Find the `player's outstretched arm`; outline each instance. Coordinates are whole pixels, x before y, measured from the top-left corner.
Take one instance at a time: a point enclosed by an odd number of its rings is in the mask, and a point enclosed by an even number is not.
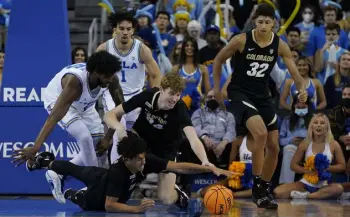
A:
[[[40,132],[36,139],[33,147],[28,148],[15,151],[14,157],[17,159],[12,162],[18,162],[17,166],[18,165],[35,156],[35,155],[40,149],[42,145],[50,134],[54,128],[57,123],[65,116],[69,108],[73,102],[77,100],[81,96],[82,92],[82,87],[80,81],[76,76],[72,75],[66,75],[63,79],[62,83],[63,89],[54,106],[50,114]]]
[[[161,77],[161,73],[159,68],[158,65],[154,59],[151,51],[146,45],[142,44],[140,56],[141,60],[145,63],[149,77],[150,86],[153,87],[160,87]]]
[[[211,172],[217,175],[217,176],[224,175],[228,177],[230,177],[234,174],[232,172],[225,170],[220,169],[214,166],[204,166],[196,164],[190,163],[178,163],[171,161],[169,161],[167,165],[167,166],[166,170],[171,172],[183,174],[193,174],[202,173]]]
[[[119,105],[110,111],[107,112],[104,116],[104,121],[109,128],[117,131],[118,137],[120,139],[126,136],[126,132],[123,126],[119,121],[125,113],[125,112],[121,103],[120,105]]]
[[[124,101],[123,91],[120,85],[119,80],[117,76],[113,76],[113,79],[109,86],[109,91],[114,102],[116,106],[121,105]],[[113,134],[114,136],[115,130],[116,129],[109,128],[105,135],[99,142],[96,146],[97,157],[102,155],[109,149],[112,144]],[[121,120],[119,119],[118,119],[119,121]]]
[[[193,126],[186,126],[183,130],[185,134],[187,139],[188,139],[192,149],[196,155],[201,161],[203,165],[210,165],[209,160],[208,160],[204,146],[197,136],[195,129]]]
[[[120,203],[118,202],[118,198],[107,196],[106,195],[105,208],[106,212],[115,213],[143,213],[148,209],[154,206],[156,201],[147,199],[146,200],[142,200],[140,205],[138,206],[134,206],[128,205],[124,203]]]

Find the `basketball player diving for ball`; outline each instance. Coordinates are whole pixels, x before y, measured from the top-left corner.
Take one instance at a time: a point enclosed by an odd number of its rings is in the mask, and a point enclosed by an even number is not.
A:
[[[167,73],[162,78],[160,88],[152,88],[144,91],[133,97],[105,114],[104,120],[108,127],[116,130],[119,138],[127,136],[125,129],[118,120],[123,115],[139,107],[141,108],[141,112],[134,125],[131,131],[146,141],[148,146],[148,152],[158,157],[169,160],[175,161],[178,153],[180,144],[183,142],[185,136],[188,140],[193,151],[201,161],[203,165],[213,166],[208,160],[204,147],[197,135],[193,126],[186,106],[180,98],[181,94],[185,87],[185,80],[177,73]],[[162,172],[158,177],[158,198],[166,204],[175,204],[182,208],[187,208],[189,199],[185,192],[181,191],[178,186],[175,185],[176,181],[176,174],[168,172]]]
[[[82,182],[87,186],[87,190],[82,190],[76,191],[72,189],[67,189],[64,193],[65,198],[80,206],[84,210],[133,213],[143,213],[148,209],[155,205],[155,201],[147,199],[141,201],[141,205],[130,205],[126,204],[133,192],[146,177],[150,173],[159,173],[166,170],[167,171],[176,173],[189,174],[212,172],[217,175],[232,176],[231,172],[216,168],[189,163],[178,163],[157,157],[151,154],[146,154],[147,146],[146,142],[133,133],[129,132],[128,137],[124,137],[119,143],[118,147],[118,151],[121,156],[117,162],[113,163],[109,169],[94,167],[78,166],[69,162],[60,160],[55,160],[53,154],[48,152],[42,152],[27,164],[29,171],[46,168],[54,171],[59,174],[66,176],[71,176]],[[60,180],[54,179],[53,182],[60,182]],[[62,189],[56,189],[58,192]]]
[[[229,57],[234,56],[236,63],[240,63],[235,68],[231,81],[227,88],[228,97],[231,101],[228,110],[234,114],[237,125],[242,125],[248,129],[253,138],[253,143],[252,158],[254,182],[252,190],[252,198],[258,207],[270,209],[277,209],[278,205],[271,194],[269,184],[277,165],[279,149],[278,136],[277,118],[275,110],[275,106],[272,102],[268,84],[270,75],[278,56],[282,57],[291,75],[295,82],[300,93],[299,98],[301,100],[306,101],[307,95],[303,86],[303,80],[298,72],[288,45],[272,32],[275,22],[275,10],[269,5],[264,3],[259,5],[255,13],[255,22],[256,28],[249,32],[240,34],[232,38],[230,42],[223,48],[215,58],[213,67],[214,79],[214,91],[217,99],[223,105],[222,94],[220,90],[221,66]],[[265,143],[267,148],[265,160],[264,155]]]
[[[116,75],[119,79],[124,96],[124,100],[127,101],[132,97],[142,91],[145,83],[146,75],[145,69],[147,68],[148,76],[151,87],[160,86],[161,73],[157,64],[153,58],[151,50],[139,40],[132,37],[134,33],[137,21],[134,17],[136,12],[133,10],[128,11],[124,10],[119,10],[109,16],[109,21],[113,29],[115,37],[100,45],[97,49],[97,51],[104,50],[119,58],[122,63],[122,70],[117,72]],[[126,129],[130,129],[136,120],[140,112],[140,108],[138,108],[123,116],[121,122]],[[112,95],[107,90],[103,95],[103,103],[105,112],[109,111],[119,105],[114,102]],[[117,147],[117,137],[114,135],[112,151],[111,152],[111,163],[118,158]],[[105,147],[104,150],[108,150],[109,147]],[[109,130],[108,135],[113,132]]]
[[[112,94],[116,104],[119,104],[123,102],[122,90],[119,84],[118,77],[114,76],[114,73],[121,70],[121,63],[119,59],[105,51],[101,51],[91,55],[86,64],[85,63],[73,64],[62,69],[48,84],[43,95],[44,107],[48,111],[49,115],[45,123],[35,141],[33,147],[29,147],[15,151],[13,162],[21,164],[34,157],[50,134],[57,123],[65,130],[76,139],[80,149],[79,154],[70,161],[76,165],[108,167],[106,154],[99,158],[96,157],[95,146],[104,134],[104,129],[101,118],[95,108],[95,103],[102,94],[109,89]],[[56,173],[52,171],[47,171],[46,176],[49,183],[53,177],[57,177]],[[64,200],[63,195],[56,195],[53,190],[54,197],[59,200]]]

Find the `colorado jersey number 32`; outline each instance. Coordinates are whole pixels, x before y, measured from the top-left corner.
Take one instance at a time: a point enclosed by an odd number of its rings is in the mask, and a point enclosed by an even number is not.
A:
[[[266,74],[264,72],[269,68],[269,64],[268,63],[264,63],[260,64],[258,62],[254,62],[250,64],[251,68],[251,70],[248,70],[247,73],[248,76],[257,77],[264,77],[265,75]]]

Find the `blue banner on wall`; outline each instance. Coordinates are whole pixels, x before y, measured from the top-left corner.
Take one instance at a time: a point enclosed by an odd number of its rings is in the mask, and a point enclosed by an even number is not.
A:
[[[67,10],[67,0],[38,0],[32,1],[18,0],[13,2],[11,12],[11,17],[8,32],[5,53],[6,51],[2,87],[0,101],[0,106],[42,106],[41,97],[41,93],[51,79],[63,68],[71,63],[70,40]]]
[[[40,170],[29,172],[26,170],[24,164],[16,168],[11,162],[13,160],[11,157],[14,149],[23,148],[33,145],[38,134],[48,115],[44,108],[32,107],[3,107],[1,110],[1,120],[0,130],[1,134],[0,143],[0,170],[2,174],[0,181],[0,194],[50,194],[51,192],[48,184],[45,178],[45,170]],[[53,132],[44,144],[41,151],[49,151],[55,155],[56,159],[69,160],[79,153],[80,149],[75,139],[57,125]],[[77,189],[84,187],[83,184],[73,180],[69,180],[66,185]]]
[[[207,173],[203,174],[199,174],[193,175],[192,185],[191,186],[191,190],[192,192],[196,192],[200,189],[208,186],[211,185],[215,184],[216,182],[220,180],[225,179],[225,177],[223,176],[219,176],[219,177],[211,173]]]

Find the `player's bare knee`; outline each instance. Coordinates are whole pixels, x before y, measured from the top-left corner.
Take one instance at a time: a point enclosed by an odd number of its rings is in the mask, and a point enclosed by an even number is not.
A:
[[[266,143],[267,139],[267,132],[266,128],[261,127],[256,130],[252,132],[251,133],[253,137],[255,145],[256,144],[258,143],[260,147],[261,146],[264,147]]]
[[[265,144],[267,139],[268,133],[265,125],[263,121],[260,116],[254,116],[250,118],[249,118],[247,122],[247,127],[251,134],[253,138],[255,143],[263,144],[263,147]]]

